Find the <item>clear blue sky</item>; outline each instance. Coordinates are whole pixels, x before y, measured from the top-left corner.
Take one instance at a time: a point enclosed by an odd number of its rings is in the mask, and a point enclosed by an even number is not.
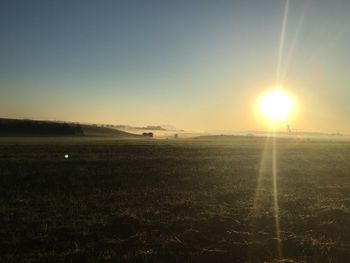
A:
[[[252,109],[258,95],[275,84],[277,63],[285,4],[284,0],[228,1],[111,1],[107,0],[85,1],[24,1],[8,0],[0,3],[0,117],[27,118],[138,125],[172,124],[180,128],[195,130],[226,129],[236,130],[263,129],[263,125],[257,121]],[[299,101],[298,116],[291,125],[300,130],[350,133],[350,51],[350,1],[303,0],[290,0],[281,65],[282,85],[293,93]]]

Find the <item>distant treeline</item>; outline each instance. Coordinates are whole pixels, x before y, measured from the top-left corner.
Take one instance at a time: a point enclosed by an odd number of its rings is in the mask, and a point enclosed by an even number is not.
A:
[[[72,124],[55,122],[45,121],[22,120],[10,119],[0,119],[0,136],[77,136],[84,135],[82,128],[79,124]]]

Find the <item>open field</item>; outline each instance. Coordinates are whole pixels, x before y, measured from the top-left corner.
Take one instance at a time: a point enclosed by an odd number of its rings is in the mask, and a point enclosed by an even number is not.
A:
[[[117,140],[80,138],[76,139],[0,139],[0,252],[1,262],[271,262],[277,259],[277,242],[275,228],[272,183],[271,139],[240,137],[209,138],[178,140]],[[350,262],[350,142],[305,141],[294,139],[277,139],[278,195],[282,251],[285,262]],[[69,160],[63,157],[69,153]]]

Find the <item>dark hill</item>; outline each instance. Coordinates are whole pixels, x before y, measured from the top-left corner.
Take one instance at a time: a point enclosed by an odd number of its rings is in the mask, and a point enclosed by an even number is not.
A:
[[[85,136],[91,136],[110,137],[140,137],[141,135],[132,134],[127,132],[121,131],[116,129],[104,127],[100,127],[96,125],[81,125],[81,127]]]
[[[83,132],[80,125],[76,124],[61,123],[57,122],[43,121],[28,120],[10,119],[0,119],[0,136],[82,136]]]
[[[114,129],[110,128],[99,127],[95,125],[82,125],[78,124],[48,121],[27,120],[13,119],[8,119],[0,118],[0,136],[4,137],[19,136],[86,136],[123,137],[134,137],[139,136],[132,134]]]

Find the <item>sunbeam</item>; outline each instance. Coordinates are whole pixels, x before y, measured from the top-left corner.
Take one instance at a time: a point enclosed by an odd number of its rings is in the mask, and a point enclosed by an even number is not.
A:
[[[273,123],[271,136],[266,138],[261,158],[255,193],[253,206],[253,210],[251,215],[253,220],[252,223],[253,223],[252,227],[256,230],[254,226],[256,218],[267,212],[262,210],[267,208],[263,203],[267,200],[263,193],[264,186],[263,185],[263,180],[264,174],[269,175],[270,180],[272,188],[272,192],[273,204],[272,202],[273,215],[275,223],[276,243],[277,245],[276,250],[278,259],[282,259],[283,255],[282,251],[280,222],[279,212],[278,193],[278,188],[277,177],[278,173],[277,164],[277,154],[276,131],[275,126]],[[267,168],[270,167],[271,169]]]
[[[278,258],[281,259],[282,257],[282,250],[280,232],[279,206],[278,205],[278,196],[277,173],[277,165],[276,142],[276,131],[275,122],[273,122],[273,137],[272,141],[273,145],[272,148],[272,171],[273,189],[274,209],[275,223],[277,243],[277,248]],[[288,17],[289,5],[289,0],[286,0],[284,10],[283,20],[280,40],[278,54],[278,58],[276,76],[276,86],[280,86],[280,79],[281,63],[282,61],[286,30]]]
[[[306,2],[302,14],[300,15],[298,23],[294,32],[293,38],[291,42],[289,50],[284,67],[284,69],[280,77],[280,81],[283,82],[284,82],[288,73],[290,64],[291,63],[297,41],[303,24],[307,12],[308,6],[308,2]]]
[[[276,77],[276,86],[279,86],[280,82],[280,75],[281,65],[283,54],[284,45],[286,28],[287,24],[288,15],[289,5],[289,0],[286,0],[284,12],[282,27],[280,39],[278,54],[277,68]]]
[[[279,213],[278,196],[277,174],[277,163],[276,142],[276,133],[275,124],[273,127],[273,133],[272,144],[273,142],[272,151],[272,169],[273,189],[274,208],[275,224],[276,232],[277,244],[277,248],[278,258],[281,259],[282,257],[282,248],[281,244],[280,227]]]
[[[262,183],[263,179],[263,175],[266,171],[267,166],[267,162],[269,154],[270,154],[269,149],[271,142],[271,138],[267,136],[264,145],[260,163],[259,168],[259,172],[258,174],[256,187],[254,199],[253,210],[253,217],[257,216],[260,209],[259,206],[259,201],[261,201],[261,193],[263,189]]]

